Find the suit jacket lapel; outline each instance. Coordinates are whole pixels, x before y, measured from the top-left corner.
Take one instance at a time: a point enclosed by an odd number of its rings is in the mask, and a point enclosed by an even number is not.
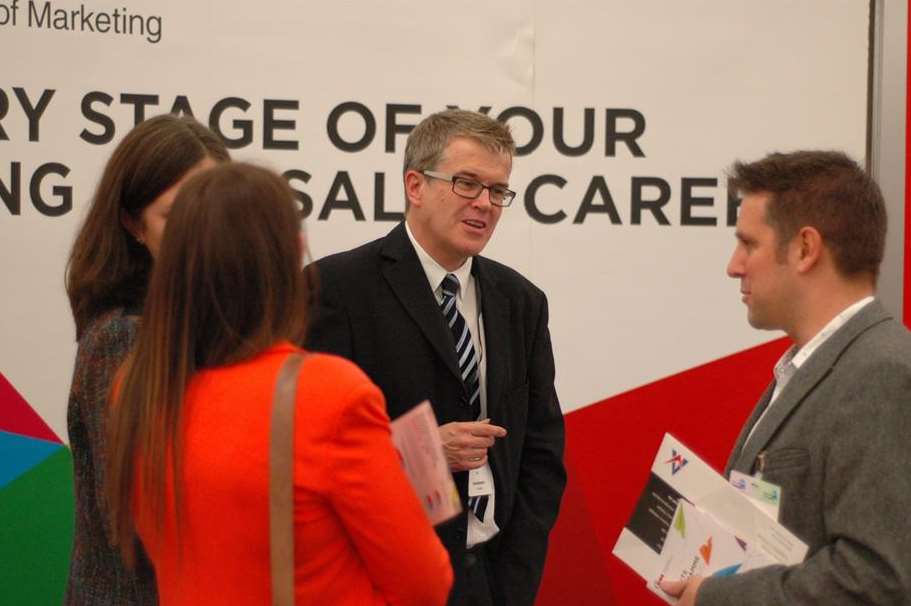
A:
[[[750,468],[754,459],[746,459],[743,452],[747,436],[749,436],[752,429],[768,406],[775,388],[775,383],[774,381],[768,386],[746,422],[741,430],[726,466],[725,471],[725,477],[729,476],[731,470],[735,469],[744,473],[750,473]]]
[[[891,317],[877,301],[873,301],[861,310],[826,340],[801,367],[783,389],[763,420],[747,443],[737,461],[735,468],[749,473],[758,454],[764,449],[780,427],[815,387],[821,381],[827,376],[842,354],[858,336],[875,324],[882,322]]]
[[[486,415],[494,424],[504,425],[507,418],[503,410],[504,390],[511,386],[509,362],[510,358],[509,337],[511,315],[508,297],[501,291],[491,273],[488,261],[482,257],[475,257],[472,271],[480,287],[480,312],[483,322],[484,349],[486,360]],[[489,461],[498,496],[502,496],[514,489],[509,487],[509,479],[503,475],[503,467],[510,458],[506,439],[497,439],[490,451]],[[494,513],[497,524],[502,528],[505,523],[503,507],[498,506]]]
[[[498,409],[508,375],[508,346],[510,319],[509,299],[503,294],[491,276],[487,260],[482,257],[475,257],[472,272],[480,285],[480,313],[483,319],[484,333],[484,351],[486,359],[486,390],[487,416],[493,419],[497,418]]]
[[[383,274],[395,295],[454,375],[460,377],[453,340],[429,284],[425,273],[405,230],[404,222],[400,224],[385,237],[382,247],[381,253],[386,261],[383,265]]]

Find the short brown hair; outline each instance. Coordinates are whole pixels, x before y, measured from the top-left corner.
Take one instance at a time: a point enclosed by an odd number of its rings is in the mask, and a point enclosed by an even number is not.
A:
[[[142,482],[143,504],[160,523],[166,503],[166,480],[169,466],[177,478],[182,456],[179,428],[185,390],[192,376],[200,369],[225,365],[251,358],[281,340],[303,343],[310,295],[310,272],[301,270],[305,253],[300,237],[301,221],[292,190],[284,179],[270,171],[247,164],[226,163],[194,176],[182,187],[175,200],[151,278],[136,346],[124,365],[117,402],[112,412],[108,448],[107,492],[114,541],[120,545],[126,562],[132,562],[133,502],[138,480]],[[178,484],[174,484],[174,497],[179,511],[181,492]]]
[[[97,315],[115,307],[140,307],[144,298],[152,261],[147,249],[133,238],[121,222],[121,212],[135,218],[160,195],[177,182],[193,167],[207,157],[217,161],[229,160],[229,154],[222,140],[211,131],[191,117],[166,114],[151,118],[134,127],[118,144],[104,169],[87,215],[76,237],[67,265],[65,284],[76,326],[77,339]]]
[[[490,151],[496,153],[506,153],[512,156],[515,152],[515,144],[507,125],[478,112],[456,109],[450,109],[430,115],[419,123],[409,135],[405,149],[403,174],[410,170],[421,171],[435,169],[442,159],[443,154],[450,141],[456,137],[463,137],[475,140]]]
[[[859,165],[845,154],[837,151],[799,151],[791,153],[773,153],[753,163],[736,162],[732,168],[729,186],[747,194],[770,193],[766,216],[767,223],[774,228],[781,251],[803,226],[810,226],[818,230],[827,246],[832,251],[836,267],[843,276],[850,277],[865,274],[876,280],[884,253],[887,217],[883,196],[877,184]]]

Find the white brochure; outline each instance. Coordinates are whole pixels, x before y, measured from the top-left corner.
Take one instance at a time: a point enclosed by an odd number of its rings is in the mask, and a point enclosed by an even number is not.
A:
[[[656,593],[669,602],[674,601],[652,585],[666,572],[669,578],[683,568],[681,562],[692,559],[707,538],[702,540],[695,551],[687,541],[669,544],[669,550],[662,553],[671,528],[677,518],[678,502],[682,499],[693,507],[683,509],[683,516],[693,518],[694,526],[722,529],[726,546],[733,539],[744,544],[744,556],[750,567],[775,563],[790,565],[802,562],[808,547],[789,531],[764,512],[751,500],[670,434],[665,434],[652,465],[650,476],[629,521],[617,540],[613,553],[640,575]],[[706,574],[704,570],[692,574]],[[745,569],[741,563],[740,571]]]

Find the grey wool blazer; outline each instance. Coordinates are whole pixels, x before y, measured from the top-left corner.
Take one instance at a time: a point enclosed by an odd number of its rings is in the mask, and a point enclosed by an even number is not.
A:
[[[883,606],[911,604],[911,334],[875,300],[863,308],[816,350],[787,384],[750,440],[745,439],[771,399],[774,384],[766,390],[741,432],[727,465],[726,474],[733,469],[753,474],[762,466],[763,479],[783,487],[779,521],[810,546],[805,561],[797,566],[772,566],[729,577],[705,579],[697,595],[697,606],[845,605],[872,604]]]

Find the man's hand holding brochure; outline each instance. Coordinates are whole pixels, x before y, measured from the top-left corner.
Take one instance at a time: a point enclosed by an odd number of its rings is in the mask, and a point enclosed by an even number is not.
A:
[[[800,563],[806,555],[807,546],[776,521],[777,504],[782,496],[776,487],[749,477],[732,478],[738,486],[731,484],[671,435],[666,433],[653,463],[649,479],[628,524],[621,532],[613,552],[646,580],[650,589],[670,604],[677,600],[667,595],[656,584],[664,579],[677,580],[691,577],[735,574],[773,564],[790,565]]]

